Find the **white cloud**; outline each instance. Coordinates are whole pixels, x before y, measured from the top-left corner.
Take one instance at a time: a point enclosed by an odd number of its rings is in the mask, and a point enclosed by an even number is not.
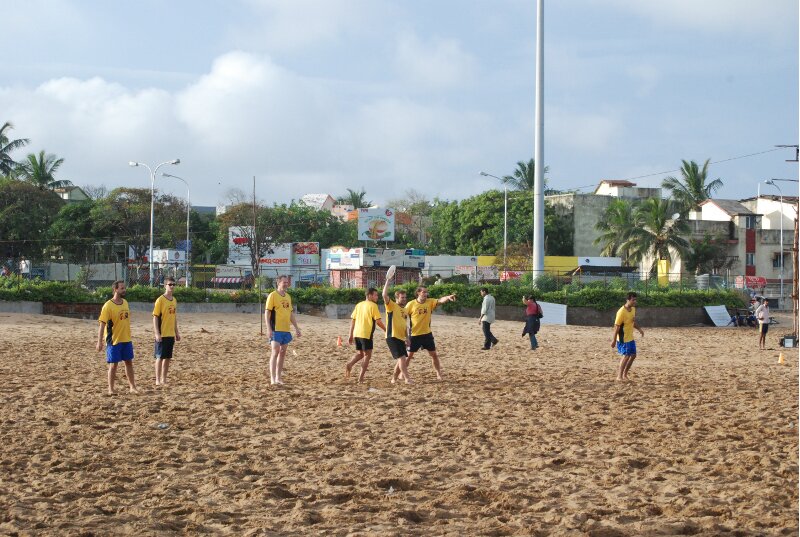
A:
[[[599,155],[610,147],[616,144],[623,133],[623,123],[616,113],[581,113],[568,109],[553,107],[545,109],[545,136],[562,147]]]
[[[459,41],[452,39],[435,38],[426,43],[421,40],[415,35],[403,35],[398,39],[396,55],[397,68],[401,76],[417,88],[448,88],[464,82],[470,77],[474,68],[474,59],[463,50]]]

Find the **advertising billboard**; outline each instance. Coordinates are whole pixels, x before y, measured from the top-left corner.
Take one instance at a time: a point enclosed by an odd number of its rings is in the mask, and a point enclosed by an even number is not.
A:
[[[394,241],[395,237],[395,218],[394,209],[370,209],[360,208],[358,215],[358,240],[373,241]]]
[[[318,242],[300,242],[292,244],[292,266],[307,267],[319,268],[320,264],[320,250]]]
[[[358,269],[362,267],[364,262],[364,248],[359,248],[331,247],[329,255],[326,264],[326,269],[340,270],[343,269]]]

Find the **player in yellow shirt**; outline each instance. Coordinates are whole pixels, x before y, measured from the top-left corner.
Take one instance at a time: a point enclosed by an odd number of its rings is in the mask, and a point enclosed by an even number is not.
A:
[[[626,302],[618,311],[615,318],[614,334],[611,343],[611,347],[616,349],[621,356],[618,368],[617,377],[618,381],[628,380],[628,373],[637,355],[637,351],[634,336],[634,329],[637,329],[643,338],[644,334],[643,331],[635,320],[637,297],[635,292],[628,293]]]
[[[129,385],[130,392],[138,393],[135,383],[132,362],[134,355],[131,339],[130,320],[130,310],[127,302],[124,298],[126,294],[126,286],[124,282],[119,280],[112,283],[113,297],[103,305],[99,319],[99,326],[96,349],[99,353],[103,350],[104,334],[106,346],[106,360],[108,364],[108,395],[115,395],[114,389],[118,362],[123,361],[125,368],[125,372]]]
[[[408,321],[408,317],[405,310],[405,306],[407,302],[407,296],[406,291],[400,289],[395,292],[395,298],[396,302],[391,300],[388,290],[391,279],[387,277],[382,294],[386,312],[386,338],[387,344],[394,359],[396,359],[402,375],[407,385],[413,383],[407,370],[407,361],[408,359],[407,348],[410,342],[407,329]],[[393,377],[393,382],[397,381]]]
[[[369,288],[365,295],[366,299],[356,305],[351,315],[351,322],[348,342],[352,345],[355,341],[356,352],[352,359],[346,364],[345,378],[349,378],[352,367],[361,360],[364,359],[358,381],[363,383],[373,350],[373,337],[376,325],[386,332],[386,327],[381,319],[381,315],[377,305],[378,291],[374,288]]]
[[[155,343],[154,347],[156,386],[167,384],[167,375],[170,363],[173,356],[174,343],[181,340],[177,319],[177,300],[173,295],[175,279],[168,276],[165,280],[165,292],[155,301],[153,312],[153,322]]]
[[[456,300],[456,295],[452,294],[436,299],[428,297],[428,291],[426,287],[418,287],[415,292],[416,298],[406,305],[405,310],[409,318],[411,328],[410,347],[407,362],[410,365],[415,353],[421,349],[426,349],[431,357],[438,380],[442,380],[442,372],[431,328],[431,319],[433,312],[439,305]],[[393,382],[397,379],[401,372],[398,364],[395,368],[393,375]]]
[[[291,326],[294,326],[297,339],[302,335],[297,323],[292,304],[291,297],[287,292],[289,285],[289,276],[282,275],[277,277],[276,290],[270,293],[266,302],[265,319],[267,327],[267,333],[271,346],[270,371],[272,385],[282,385],[282,374],[287,346],[292,341]]]

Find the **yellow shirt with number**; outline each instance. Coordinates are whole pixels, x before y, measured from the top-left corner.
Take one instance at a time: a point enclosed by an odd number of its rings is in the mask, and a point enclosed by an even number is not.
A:
[[[99,318],[99,322],[105,323],[105,340],[107,345],[116,345],[120,343],[124,343],[131,342],[130,317],[130,309],[126,300],[122,298],[122,304],[118,305],[109,299],[103,306]]]
[[[287,293],[283,296],[277,291],[273,291],[268,297],[266,304],[266,309],[272,312],[270,318],[270,324],[273,331],[289,332],[291,328],[292,303],[290,295]]]
[[[160,333],[162,337],[175,337],[176,332],[177,301],[174,296],[170,301],[166,296],[162,295],[156,300],[153,311],[153,316],[158,318]]]
[[[618,311],[615,318],[615,325],[620,325],[622,334],[622,342],[626,343],[634,340],[634,330],[635,314],[636,308],[633,306],[629,312],[623,305]]]
[[[381,319],[381,315],[378,307],[376,303],[369,300],[364,300],[356,305],[351,315],[351,319],[355,320],[353,336],[359,338],[372,339],[375,329],[376,321]]]
[[[401,340],[405,340],[407,336],[407,320],[408,316],[404,307],[399,306],[398,304],[390,299],[385,307],[387,316],[386,323],[387,332],[386,333],[386,338],[394,337]]]
[[[431,333],[431,320],[432,314],[438,305],[438,300],[434,298],[429,298],[423,304],[415,299],[408,303],[405,308],[406,313],[411,320],[411,336],[419,336]]]

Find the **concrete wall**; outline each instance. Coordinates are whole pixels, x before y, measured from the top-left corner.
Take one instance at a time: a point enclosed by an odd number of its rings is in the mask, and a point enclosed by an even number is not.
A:
[[[38,302],[22,301],[0,301],[0,313],[9,313],[32,314],[42,314],[43,310],[42,303]]]
[[[601,247],[594,244],[594,240],[599,237],[600,233],[595,227],[614,197],[590,194],[565,194],[561,195],[547,196],[546,200],[555,208],[557,214],[562,215],[571,214],[573,218],[573,254],[584,256],[601,256]]]
[[[649,327],[683,327],[697,325],[710,325],[710,321],[704,309],[700,307],[684,308],[656,307],[637,307],[636,320],[645,330]],[[604,311],[600,311],[587,307],[568,307],[567,312],[567,325],[613,327],[614,319],[618,308]]]

